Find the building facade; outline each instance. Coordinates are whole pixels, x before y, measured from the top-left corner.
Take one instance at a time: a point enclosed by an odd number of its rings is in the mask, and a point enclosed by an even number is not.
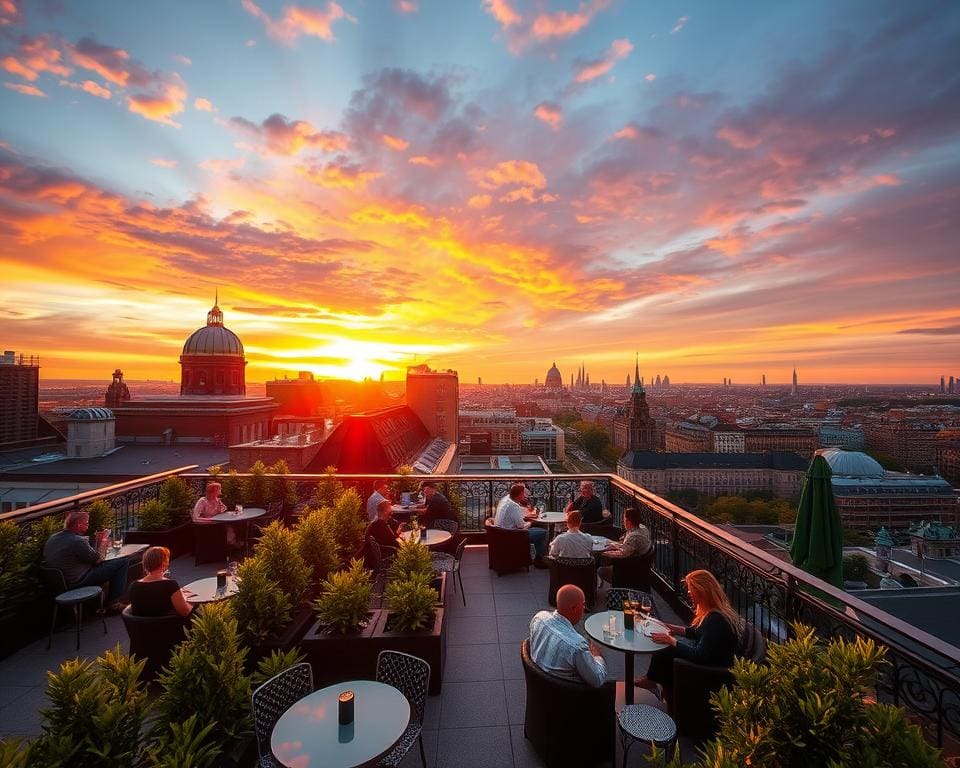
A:
[[[246,391],[245,384],[245,360],[243,346],[238,336],[224,326],[223,314],[216,303],[208,313],[206,325],[192,333],[185,342],[180,359],[181,369],[181,395],[244,395]]]
[[[459,443],[459,388],[457,372],[452,370],[439,371],[430,369],[426,364],[407,368],[406,385],[406,403],[418,416],[431,435],[455,446]]]
[[[955,486],[960,486],[960,430],[944,430],[939,433],[935,445],[935,460],[938,471],[941,475]]]
[[[936,461],[936,441],[939,427],[928,423],[897,419],[884,418],[864,425],[865,448],[870,451],[883,454],[892,458],[899,464],[910,471],[929,472]]]
[[[34,356],[17,355],[12,351],[5,351],[0,358],[0,446],[11,447],[16,444],[34,441],[38,438],[39,390],[39,358]]]
[[[488,454],[499,455],[519,455],[521,443],[521,423],[514,410],[501,409],[499,410],[464,410],[459,413],[459,432],[461,436],[470,436],[473,442],[475,434],[480,437],[475,443],[489,445]],[[477,454],[478,450],[471,449],[471,454]]]
[[[550,419],[536,418],[523,418],[521,422],[520,445],[522,455],[538,455],[548,462],[562,462],[565,458],[565,434],[563,430],[554,425]]]

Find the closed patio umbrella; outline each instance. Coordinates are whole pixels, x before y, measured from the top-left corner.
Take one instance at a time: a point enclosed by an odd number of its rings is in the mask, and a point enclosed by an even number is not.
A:
[[[841,521],[835,505],[831,482],[832,471],[825,457],[817,455],[808,469],[798,509],[795,530],[790,552],[794,564],[827,582],[839,587],[843,587],[843,570],[842,566],[843,544]]]

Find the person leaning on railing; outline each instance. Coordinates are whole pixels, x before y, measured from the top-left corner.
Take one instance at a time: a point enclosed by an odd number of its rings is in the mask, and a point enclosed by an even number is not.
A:
[[[652,654],[649,668],[646,677],[636,680],[637,685],[656,692],[658,684],[663,690],[662,697],[670,701],[673,684],[673,658],[680,658],[707,666],[731,667],[744,626],[743,621],[732,606],[725,592],[714,576],[707,570],[694,570],[683,579],[694,608],[694,614],[690,627],[666,623],[667,633],[653,633],[649,636],[657,642],[666,643],[667,647]]]
[[[619,542],[608,545],[603,554],[604,558],[642,556],[652,551],[652,543],[649,531],[641,522],[641,514],[639,509],[635,507],[630,507],[624,510],[623,517],[625,532]],[[613,565],[606,565],[598,568],[598,575],[605,582],[612,583]]]

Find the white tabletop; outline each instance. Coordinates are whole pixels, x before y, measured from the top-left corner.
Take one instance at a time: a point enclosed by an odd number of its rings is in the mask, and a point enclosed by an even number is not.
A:
[[[217,577],[213,576],[196,580],[182,587],[182,591],[187,602],[193,604],[198,604],[218,601],[232,597],[238,590],[237,580],[227,577],[227,586],[221,590],[217,588]]]
[[[107,553],[104,559],[109,560],[128,557],[135,555],[144,551],[150,546],[146,544],[124,544],[118,552],[114,551],[111,545],[108,548]]]
[[[426,537],[419,540],[428,547],[440,545],[448,541],[452,538],[452,534],[448,531],[436,529],[425,529]],[[405,531],[399,535],[406,541],[410,540],[411,531]]]
[[[541,513],[535,518],[530,518],[530,523],[537,524],[554,525],[566,522],[566,516],[565,512],[548,511]]]
[[[613,541],[612,540],[602,536],[593,535],[593,553],[603,552]]]
[[[646,619],[646,624],[641,626],[643,620],[639,619],[636,628],[632,630],[624,630],[623,611],[606,611],[593,614],[584,621],[584,628],[589,636],[604,646],[630,653],[649,653],[665,648],[666,644],[654,641],[648,635],[655,632],[667,632],[666,627],[656,619]],[[617,630],[620,634],[616,637],[604,637],[603,626],[611,616],[616,617],[617,623]]]
[[[244,507],[243,511],[238,514],[231,510],[225,512],[207,519],[217,522],[236,522],[248,520],[262,516],[266,513],[265,509],[253,507]]]
[[[414,513],[422,513],[426,508],[418,505],[410,504],[411,505],[393,504],[391,509],[395,513],[405,514]]]
[[[281,715],[271,734],[271,751],[281,765],[293,768],[322,766],[326,768],[352,768],[368,764],[387,752],[398,742],[410,721],[410,705],[402,693],[392,686],[372,681],[350,681],[332,685],[307,695]],[[354,692],[354,722],[341,727],[338,718],[338,695],[347,690]]]

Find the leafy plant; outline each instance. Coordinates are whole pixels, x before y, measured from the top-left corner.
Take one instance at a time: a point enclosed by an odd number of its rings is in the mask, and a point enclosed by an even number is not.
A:
[[[160,732],[154,743],[147,749],[145,762],[148,768],[182,768],[186,766],[193,768],[208,768],[214,764],[222,748],[211,740],[210,735],[216,724],[210,723],[199,729],[198,715],[195,713],[181,723],[174,721],[169,722],[166,729]]]
[[[779,768],[887,766],[942,766],[938,752],[926,743],[918,727],[908,723],[901,709],[885,704],[866,704],[866,697],[875,684],[878,666],[884,662],[885,650],[872,641],[857,637],[852,643],[838,638],[825,644],[817,640],[811,627],[794,625],[794,640],[769,646],[766,666],[738,659],[733,668],[737,686],[714,693],[711,700],[718,713],[718,737],[705,746],[703,764],[712,768],[740,768],[745,765]]]
[[[225,474],[221,474],[218,478],[221,483],[221,501],[229,508],[234,508],[236,504],[243,504],[243,482],[236,470],[232,469]]]
[[[167,508],[159,500],[153,499],[143,504],[139,511],[137,524],[139,530],[148,531],[152,531],[165,530],[171,527],[171,516]]]
[[[175,526],[187,521],[190,517],[191,510],[193,505],[193,494],[185,480],[178,476],[171,476],[164,481],[160,488],[159,497],[160,502],[168,511],[170,518],[170,527]]]
[[[4,603],[13,596],[25,589],[29,583],[30,563],[24,557],[24,547],[20,540],[21,534],[20,528],[15,523],[8,521],[0,522],[0,604]]]
[[[424,574],[429,578],[433,571],[432,559],[429,549],[418,540],[405,540],[399,547],[391,565],[390,576],[392,580],[400,580],[409,578],[414,575]]]
[[[399,494],[405,492],[414,492],[417,488],[418,484],[414,476],[414,470],[412,466],[404,464],[397,468],[397,473],[400,477],[395,482],[395,488],[397,495],[395,498],[399,498]]]
[[[314,582],[319,582],[325,579],[331,571],[335,570],[338,564],[338,551],[334,534],[327,522],[330,515],[319,510],[314,510],[301,517],[294,531],[298,549],[305,562],[312,570],[312,578]]]
[[[338,559],[343,562],[352,557],[358,552],[364,536],[365,522],[360,516],[362,502],[357,491],[351,488],[342,491],[335,500],[333,506],[324,510],[327,516],[326,524],[331,532],[336,542]]]
[[[362,561],[354,559],[347,570],[331,574],[321,585],[322,595],[313,603],[318,617],[330,633],[345,634],[357,631],[366,625],[372,591],[372,572],[363,568]]]
[[[30,745],[19,739],[2,739],[0,742],[0,768],[28,768],[29,746]]]
[[[344,484],[336,477],[337,467],[330,465],[324,469],[324,475],[318,482],[314,493],[313,502],[313,506],[320,508],[327,507],[333,507],[337,500],[344,491]]]
[[[33,522],[30,526],[29,533],[25,541],[21,545],[21,560],[31,568],[38,566],[42,560],[44,546],[49,537],[63,529],[63,517],[59,515],[48,515]]]
[[[261,643],[287,625],[291,617],[290,611],[291,605],[290,600],[278,583],[271,579],[267,568],[262,558],[258,556],[246,559],[238,568],[238,591],[231,600],[233,611],[237,621],[239,630],[245,643],[250,644]]]
[[[244,479],[242,486],[243,503],[252,506],[265,507],[269,499],[270,481],[267,477],[267,470],[265,465],[261,460],[257,460],[248,470],[249,476]]]
[[[47,694],[49,705],[41,710],[43,734],[30,746],[30,765],[65,765],[74,768],[134,764],[140,752],[141,729],[148,706],[145,685],[139,678],[144,664],[121,652],[119,645],[114,650],[106,652],[94,661],[74,659],[63,663],[58,672],[48,673]]]
[[[298,606],[303,599],[310,579],[311,572],[300,551],[298,538],[293,531],[283,526],[280,521],[274,521],[263,530],[255,551],[257,558],[262,561],[269,579],[276,583],[288,598],[292,606]]]
[[[250,682],[242,670],[247,651],[240,646],[237,621],[228,602],[204,604],[195,614],[184,641],[175,647],[168,666],[162,671],[159,680],[162,691],[156,703],[159,724],[154,736],[161,741],[164,737],[168,723],[181,721],[185,712],[196,713],[199,721],[213,726],[205,739],[223,750],[249,730],[251,725],[249,708]]]
[[[843,556],[843,577],[845,581],[852,581],[863,582],[867,580],[867,575],[870,571],[869,562],[863,554],[857,553]]]
[[[439,598],[437,591],[429,586],[430,575],[415,571],[405,578],[389,580],[385,590],[385,599],[391,614],[391,629],[402,631],[416,631],[431,626],[436,610],[435,605]]]
[[[305,657],[297,646],[285,652],[278,650],[272,651],[270,655],[261,659],[258,664],[255,672],[252,677],[252,685],[258,686],[279,674],[304,661]]]
[[[272,476],[270,480],[269,498],[273,501],[282,501],[285,510],[293,509],[296,505],[298,500],[296,483],[286,477],[290,472],[287,462],[279,458],[269,469]]]
[[[115,526],[115,522],[113,510],[108,501],[104,499],[98,499],[89,505],[86,510],[89,515],[89,521],[88,532],[91,536],[101,530],[110,529],[112,530]]]

